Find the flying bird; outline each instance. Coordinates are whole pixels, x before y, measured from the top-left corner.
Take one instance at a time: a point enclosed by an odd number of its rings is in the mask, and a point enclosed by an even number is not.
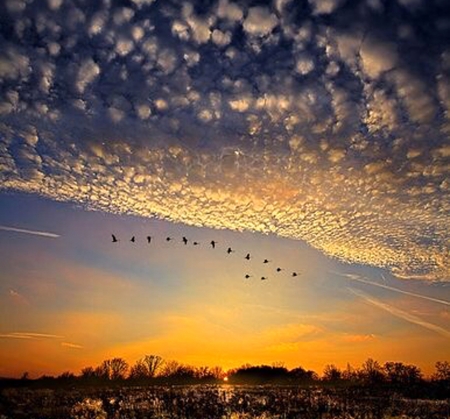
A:
[[[135,241],[135,236],[131,236],[133,237],[129,240],[134,243]]]
[[[245,277],[245,279],[249,279],[251,276],[252,275],[246,274]]]
[[[188,242],[187,238],[183,236],[182,240],[185,246],[186,245],[187,245]]]
[[[279,267],[275,270],[278,272],[281,272],[283,269]]]
[[[147,236],[147,240],[148,244],[150,244],[152,239],[152,237],[151,236]]]
[[[166,240],[168,242],[169,242],[173,239],[171,237],[167,237]]]
[[[265,259],[264,259],[263,263],[265,264],[271,262],[269,260]]]
[[[195,241],[193,243],[194,247],[195,246],[199,245],[199,242]]]
[[[230,246],[227,250],[227,254],[230,254],[234,252],[235,251],[231,249],[231,248]]]
[[[213,249],[215,249],[215,247],[217,243],[216,241],[212,240],[210,243]]]
[[[267,280],[268,278],[263,276],[262,275],[261,280]]]
[[[249,253],[245,256],[245,259],[250,260],[251,257]]]
[[[293,272],[292,275],[292,277],[294,277],[298,276],[298,273],[297,272]]]
[[[111,234],[112,238],[112,242],[114,243],[118,242],[118,240],[114,234]]]

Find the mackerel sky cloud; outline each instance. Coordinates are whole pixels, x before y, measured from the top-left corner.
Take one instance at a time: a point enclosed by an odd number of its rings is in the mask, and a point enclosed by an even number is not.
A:
[[[304,241],[328,255],[344,261],[389,268],[396,277],[449,280],[449,174],[450,92],[449,7],[447,1],[315,1],[234,2],[226,0],[203,2],[201,7],[180,1],[38,1],[7,0],[0,5],[0,187],[80,204],[90,209],[162,218],[192,225],[270,233]]]

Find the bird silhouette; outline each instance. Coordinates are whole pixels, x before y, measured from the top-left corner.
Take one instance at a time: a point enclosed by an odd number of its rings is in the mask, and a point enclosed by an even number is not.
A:
[[[152,237],[151,236],[147,236],[147,240],[148,244],[150,244],[152,239]]]
[[[275,270],[278,272],[281,272],[283,269],[279,267]]]
[[[217,243],[216,241],[212,240],[210,243],[213,249],[215,249],[215,247]]]
[[[298,273],[297,272],[293,272],[292,275],[292,277],[294,277],[298,276]]]
[[[112,242],[114,243],[118,242],[118,240],[114,234],[111,234],[112,238]]]
[[[263,263],[265,264],[271,262],[269,260],[265,259],[264,259]]]
[[[268,278],[263,276],[262,275],[261,280],[267,280]]]
[[[227,254],[230,254],[234,252],[235,251],[231,249],[231,248],[230,246],[227,250]]]
[[[166,240],[167,242],[171,242],[169,241],[174,240],[170,237],[167,237]]]
[[[186,245],[187,245],[188,242],[187,238],[183,236],[182,240],[185,246]]]
[[[245,256],[245,259],[250,260],[251,257],[249,253]]]
[[[245,279],[249,279],[251,276],[252,275],[246,274],[245,277]]]
[[[131,236],[133,237],[129,240],[134,243],[135,241],[135,236]]]
[[[195,241],[193,243],[194,247],[195,246],[199,245],[199,242]]]

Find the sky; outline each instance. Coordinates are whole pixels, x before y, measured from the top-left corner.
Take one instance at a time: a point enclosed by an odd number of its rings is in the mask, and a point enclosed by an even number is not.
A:
[[[303,366],[321,372],[326,363],[359,365],[369,357],[414,363],[431,373],[435,361],[449,359],[450,323],[449,173],[450,95],[450,6],[446,0],[276,0],[272,1],[78,0],[4,0],[0,5],[0,376],[56,374],[94,364],[117,355],[131,362],[149,353],[195,365],[235,367],[247,362],[253,364],[283,362],[289,367]],[[112,244],[111,233],[120,240]]]

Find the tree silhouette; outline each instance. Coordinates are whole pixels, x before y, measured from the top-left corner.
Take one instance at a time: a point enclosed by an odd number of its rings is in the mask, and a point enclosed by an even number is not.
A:
[[[419,368],[413,365],[407,365],[400,362],[386,362],[384,365],[384,372],[385,370],[387,380],[392,384],[409,385],[419,382],[422,378],[422,374]]]
[[[340,380],[342,377],[342,371],[334,365],[333,364],[329,364],[325,366],[323,374],[323,380],[332,382]]]
[[[437,381],[450,381],[450,363],[447,361],[437,361],[435,365],[435,372],[432,378]]]
[[[373,359],[369,358],[364,362],[362,366],[361,373],[363,380],[370,384],[374,384],[382,382],[384,378],[383,370],[379,363]]]
[[[143,359],[143,363],[144,363],[147,369],[147,376],[150,377],[155,377],[158,372],[161,368],[163,366],[164,362],[163,358],[157,355],[145,355]]]

